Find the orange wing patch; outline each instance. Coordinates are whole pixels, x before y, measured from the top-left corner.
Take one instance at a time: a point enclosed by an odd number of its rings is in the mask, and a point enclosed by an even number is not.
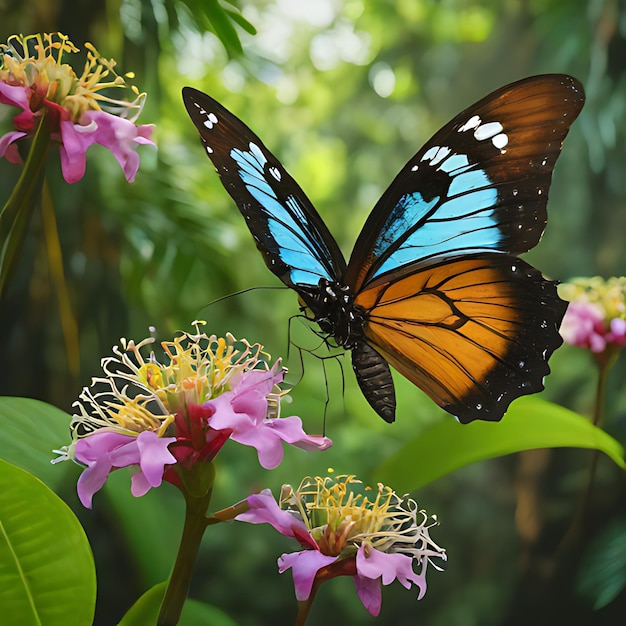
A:
[[[425,392],[438,404],[465,422],[475,419],[500,419],[508,404],[516,397],[541,390],[543,377],[549,372],[547,357],[562,343],[557,330],[566,306],[556,296],[555,284],[544,279],[539,272],[523,261],[507,255],[486,254],[444,260],[433,266],[422,268],[403,278],[378,283],[359,294],[355,301],[369,313],[364,331],[368,341],[396,369]]]

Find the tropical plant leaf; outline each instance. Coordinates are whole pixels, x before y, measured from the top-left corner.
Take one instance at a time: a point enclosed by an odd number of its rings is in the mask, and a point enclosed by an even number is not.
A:
[[[380,465],[375,472],[375,479],[391,486],[398,492],[409,492],[414,490],[471,463],[529,449],[559,447],[567,447],[596,449],[606,453],[620,468],[626,468],[623,447],[603,430],[592,425],[589,420],[563,407],[533,397],[519,399],[511,405],[501,422],[477,421],[464,425],[450,419],[444,419],[405,445],[395,454]]]
[[[576,586],[579,593],[590,603],[594,610],[598,610],[604,607],[614,600],[626,587],[626,517],[612,521],[588,546],[582,560]]]
[[[204,12],[214,31],[217,36],[223,44],[230,55],[240,56],[243,52],[239,37],[235,28],[226,10],[219,4],[218,0],[205,0],[205,5]]]
[[[249,21],[244,18],[242,14],[236,11],[230,10],[226,10],[226,12],[230,17],[232,21],[237,23],[240,26],[247,32],[252,35],[257,35],[257,29]]]
[[[91,626],[95,609],[96,585],[95,567],[89,543],[79,522],[67,505],[37,478],[10,463],[0,460],[0,602],[3,626],[21,626],[33,624],[48,626],[66,626],[70,623],[75,626]]]
[[[161,604],[166,588],[166,581],[156,585],[143,594],[135,603],[119,623],[118,626],[143,626],[156,623]],[[179,622],[179,626],[236,626],[236,622],[223,612],[215,607],[189,598],[185,603]]]
[[[66,473],[59,465],[52,465],[50,461],[55,457],[54,451],[70,441],[69,424],[71,419],[68,414],[49,404],[29,398],[11,397],[0,397],[0,447],[2,458],[32,473],[53,489],[57,488]]]

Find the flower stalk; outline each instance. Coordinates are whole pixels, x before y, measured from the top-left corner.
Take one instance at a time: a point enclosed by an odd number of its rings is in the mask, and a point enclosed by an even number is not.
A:
[[[174,626],[178,623],[189,589],[194,566],[203,535],[208,524],[207,513],[212,493],[212,488],[215,472],[214,463],[201,464],[206,471],[203,476],[206,481],[206,488],[203,494],[192,494],[183,489],[186,505],[185,514],[185,520],[178,552],[168,583],[157,622],[157,626]]]
[[[22,247],[27,229],[35,204],[35,198],[43,183],[45,165],[50,145],[50,125],[49,118],[45,113],[40,116],[34,136],[21,174],[11,194],[0,213],[0,296],[3,292],[13,272]]]
[[[560,295],[570,302],[560,330],[565,342],[590,351],[597,368],[598,375],[596,387],[592,419],[594,426],[601,427],[603,423],[607,381],[610,370],[615,363],[621,350],[626,344],[626,277],[613,277],[606,280],[599,277],[590,278],[577,278],[560,286]],[[563,553],[570,549],[585,531],[586,514],[592,494],[600,453],[596,449],[592,457],[586,484],[571,524],[557,551]]]

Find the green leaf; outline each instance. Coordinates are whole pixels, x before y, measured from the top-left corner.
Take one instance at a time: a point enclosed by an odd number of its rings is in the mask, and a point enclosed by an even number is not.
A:
[[[375,479],[391,486],[398,492],[410,492],[460,468],[475,462],[529,449],[557,447],[572,447],[596,449],[605,453],[621,468],[626,469],[623,447],[604,431],[592,425],[589,420],[567,409],[534,397],[518,399],[509,409],[501,422],[491,422],[477,421],[463,425],[451,419],[444,419],[401,448],[398,452],[380,465],[375,472]]]
[[[50,461],[57,456],[52,451],[70,442],[69,425],[71,418],[68,414],[53,406],[34,399],[13,397],[0,397],[0,449],[2,458],[27,470],[42,480],[54,490],[60,484],[67,470],[63,465],[52,465]]]
[[[40,625],[47,626],[92,625],[95,610],[96,580],[94,563],[89,543],[79,522],[67,505],[40,481],[29,473],[0,459],[0,603],[3,626],[19,626]]]
[[[206,16],[212,26],[215,33],[225,47],[229,54],[236,56],[241,55],[243,51],[238,35],[225,9],[220,6],[218,0],[205,0],[206,4],[204,10]]]
[[[626,587],[626,517],[614,521],[605,528],[603,532],[590,543],[582,560],[576,586],[579,593],[588,600],[594,610],[599,610],[614,600]]]
[[[257,29],[247,20],[239,12],[230,10],[226,10],[226,12],[234,22],[235,22],[240,26],[247,32],[252,35],[257,35]]]
[[[143,626],[156,623],[160,607],[166,588],[166,581],[154,586],[141,596],[121,620],[118,626]],[[189,598],[185,603],[178,626],[236,626],[236,622],[223,612],[217,608]]]

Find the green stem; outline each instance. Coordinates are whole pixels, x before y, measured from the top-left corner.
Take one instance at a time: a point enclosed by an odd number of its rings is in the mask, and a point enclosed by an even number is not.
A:
[[[185,521],[178,553],[168,584],[160,610],[157,626],[175,626],[178,622],[189,590],[193,569],[201,541],[207,525],[206,513],[211,499],[212,487],[205,494],[198,497],[185,493],[186,505]]]
[[[0,295],[2,294],[15,268],[34,206],[34,195],[41,188],[48,151],[50,144],[50,124],[47,116],[44,111],[41,116],[26,161],[19,178],[9,198],[0,213]]]
[[[599,374],[596,389],[596,394],[594,406],[593,421],[593,425],[600,427],[603,420],[606,384],[609,371],[614,362],[613,358],[608,358],[598,364]]]
[[[584,491],[579,502],[571,524],[556,552],[562,553],[568,550],[576,541],[584,531],[586,513],[590,502],[598,464],[600,455],[600,450],[594,450]],[[593,424],[598,427],[602,426],[605,400],[606,384],[609,371],[615,360],[611,358],[597,359],[598,369],[598,378],[596,386],[596,391],[593,414]]]

